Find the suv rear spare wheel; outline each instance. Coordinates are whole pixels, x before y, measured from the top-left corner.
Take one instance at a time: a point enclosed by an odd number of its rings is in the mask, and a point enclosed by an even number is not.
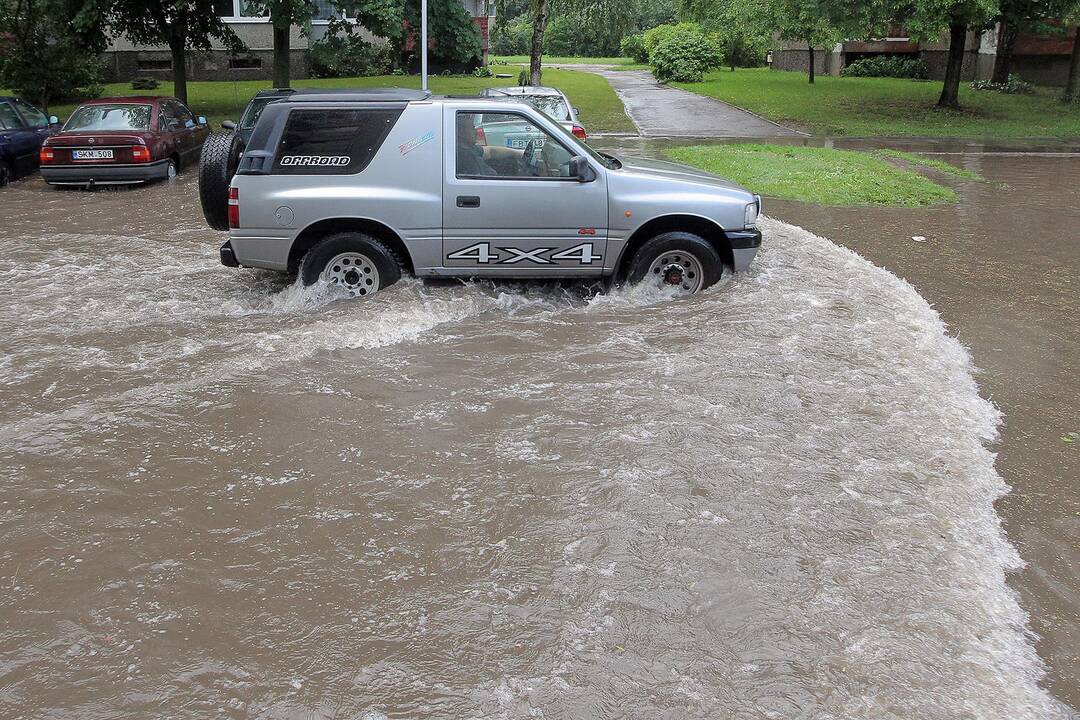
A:
[[[723,274],[723,262],[714,247],[701,237],[687,232],[671,231],[654,237],[636,251],[630,262],[627,277],[629,284],[647,282],[662,287],[674,286],[682,293],[688,294],[701,291],[717,282]]]
[[[205,219],[210,227],[216,230],[228,230],[228,190],[239,161],[240,151],[240,141],[235,133],[216,133],[209,136],[203,146],[200,160],[199,177],[199,191],[201,204]]]
[[[311,248],[303,258],[300,269],[300,275],[304,285],[311,285],[320,281],[342,288],[352,297],[367,296],[397,282],[401,276],[401,266],[394,254],[387,246],[374,238],[360,233],[338,233],[326,237]]]

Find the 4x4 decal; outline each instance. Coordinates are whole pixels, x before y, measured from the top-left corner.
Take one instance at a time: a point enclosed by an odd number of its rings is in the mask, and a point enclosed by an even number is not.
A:
[[[448,260],[472,260],[479,264],[514,264],[525,261],[541,265],[550,265],[556,260],[577,260],[579,265],[590,265],[602,259],[602,255],[593,254],[594,243],[585,243],[557,252],[558,248],[544,247],[528,250],[511,247],[499,247],[497,250],[508,254],[504,255],[492,251],[490,243],[481,242],[446,255]],[[542,257],[547,253],[553,253],[546,257]]]

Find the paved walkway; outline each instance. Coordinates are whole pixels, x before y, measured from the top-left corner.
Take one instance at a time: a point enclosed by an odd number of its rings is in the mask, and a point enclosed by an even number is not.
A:
[[[613,70],[603,65],[566,65],[559,67],[596,73],[607,79],[624,103],[627,113],[644,136],[737,137],[793,137],[806,135],[781,126],[726,103],[659,83],[649,71]]]

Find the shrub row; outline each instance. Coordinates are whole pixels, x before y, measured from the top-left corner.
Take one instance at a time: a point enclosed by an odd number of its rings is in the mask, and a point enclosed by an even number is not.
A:
[[[844,67],[841,74],[845,76],[856,77],[888,77],[914,79],[927,79],[929,75],[928,67],[922,59],[898,56],[887,56],[883,55],[860,59],[853,62]]]

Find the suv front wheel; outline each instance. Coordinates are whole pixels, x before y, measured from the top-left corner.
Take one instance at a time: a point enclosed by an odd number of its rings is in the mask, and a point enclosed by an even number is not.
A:
[[[675,287],[680,293],[689,294],[701,291],[717,282],[723,274],[723,263],[717,251],[708,241],[692,233],[674,231],[661,234],[651,239],[636,251],[630,262],[626,277],[630,284],[647,283],[662,287]]]
[[[311,285],[321,281],[343,289],[352,297],[367,296],[397,282],[401,276],[401,266],[393,252],[379,240],[361,233],[338,233],[327,237],[315,244],[305,255],[301,264],[300,275],[304,285]]]

